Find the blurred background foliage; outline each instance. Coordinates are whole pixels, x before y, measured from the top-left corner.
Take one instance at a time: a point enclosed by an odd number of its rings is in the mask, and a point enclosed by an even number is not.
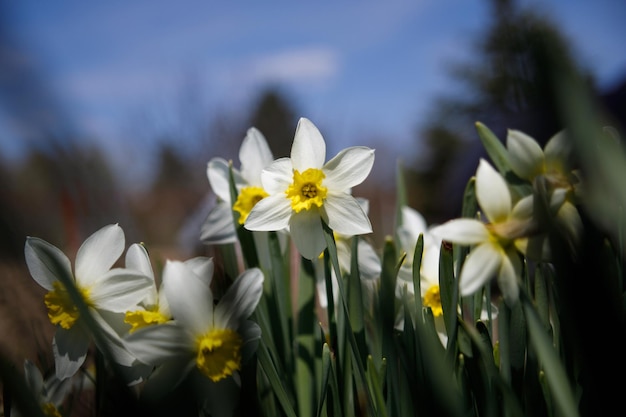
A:
[[[1,20],[8,18],[0,11],[0,102],[3,111],[29,144],[29,155],[18,164],[0,157],[0,260],[1,266],[0,315],[6,336],[0,344],[4,354],[20,363],[24,357],[34,358],[49,350],[50,331],[43,306],[41,289],[30,279],[24,265],[23,250],[26,235],[41,237],[73,254],[85,237],[105,224],[113,222],[123,225],[128,243],[142,241],[163,257],[185,258],[211,252],[199,242],[199,229],[206,213],[211,194],[206,176],[206,164],[211,157],[220,156],[238,161],[237,151],[248,127],[254,126],[264,133],[276,157],[287,156],[300,112],[295,98],[278,86],[268,86],[249,107],[230,114],[192,114],[181,109],[190,128],[184,132],[156,132],[148,139],[159,144],[152,181],[139,189],[132,187],[133,176],[117,175],[101,151],[75,129],[72,119],[46,84],[46,74],[39,68],[14,58],[23,45]],[[506,128],[522,130],[543,143],[563,127],[549,74],[547,56],[573,66],[575,62],[567,40],[549,20],[520,8],[511,0],[490,0],[492,23],[475,42],[476,66],[460,62],[448,68],[451,83],[458,83],[458,94],[432,103],[428,125],[415,126],[415,140],[425,151],[411,160],[404,160],[408,202],[433,224],[460,215],[463,190],[484,152],[475,130],[475,121],[483,122],[500,138],[506,138]],[[391,234],[395,207],[395,189],[371,176],[354,194],[370,199],[370,215],[374,228],[373,238],[380,248],[385,236]],[[591,76],[585,78],[597,101],[598,108],[618,131],[622,133],[626,115],[626,79],[612,91],[598,91]],[[174,145],[186,136],[185,148]],[[315,121],[323,134],[325,121]],[[395,166],[381,168],[395,173]]]

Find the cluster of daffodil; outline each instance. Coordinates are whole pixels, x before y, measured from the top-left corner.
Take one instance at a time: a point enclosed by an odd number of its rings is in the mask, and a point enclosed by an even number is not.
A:
[[[109,368],[125,382],[139,402],[153,414],[188,411],[193,415],[343,416],[468,415],[521,415],[528,410],[528,392],[542,392],[539,408],[562,415],[577,415],[574,387],[553,345],[558,342],[558,330],[551,340],[546,328],[558,329],[559,318],[550,288],[553,275],[550,232],[557,229],[572,250],[580,244],[583,225],[578,209],[582,187],[580,175],[574,169],[571,147],[564,132],[557,133],[542,149],[534,139],[519,131],[509,130],[505,147],[485,125],[477,124],[479,134],[494,164],[482,158],[465,191],[462,217],[439,225],[428,225],[423,216],[404,202],[402,176],[399,172],[396,227],[380,252],[371,243],[368,201],[352,196],[352,188],[364,182],[374,163],[374,149],[359,146],[347,148],[326,162],[326,143],[315,125],[303,117],[298,123],[289,157],[275,159],[261,131],[250,127],[239,151],[240,168],[219,157],[208,162],[207,177],[217,199],[199,233],[199,239],[216,250],[225,282],[214,281],[215,259],[206,257],[167,261],[156,274],[145,246],[134,242],[126,251],[123,266],[117,266],[126,248],[124,233],[118,224],[107,225],[88,238],[76,253],[74,268],[62,250],[34,236],[26,240],[25,255],[32,278],[48,291],[44,298],[51,323],[57,327],[52,344],[55,361],[54,380],[61,384],[85,367],[91,345],[103,355]],[[42,399],[41,405],[55,410],[63,401]],[[523,380],[512,375],[523,369]]]

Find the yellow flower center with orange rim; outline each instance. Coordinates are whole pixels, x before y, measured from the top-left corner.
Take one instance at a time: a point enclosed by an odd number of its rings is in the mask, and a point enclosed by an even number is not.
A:
[[[310,168],[301,173],[294,169],[293,182],[288,188],[286,192],[287,196],[291,201],[292,209],[297,213],[303,210],[310,210],[313,206],[322,207],[327,194],[327,188],[322,185],[325,175],[321,169]]]
[[[243,342],[241,336],[235,331],[231,329],[215,329],[201,336],[196,340],[197,352],[196,365],[200,371],[214,382],[217,382],[231,375],[236,371],[240,369],[241,363],[241,347]]]
[[[238,223],[243,225],[252,209],[259,201],[268,196],[268,194],[262,187],[255,186],[245,187],[241,190],[232,209],[240,214]]]
[[[62,284],[62,283],[56,280],[53,284],[53,290],[48,292],[44,297],[44,302],[48,310],[48,317],[52,324],[59,325],[65,329],[70,329],[79,318],[79,310],[72,300],[70,294]],[[86,304],[90,306],[89,297],[89,291],[83,288],[77,287],[78,290]]]

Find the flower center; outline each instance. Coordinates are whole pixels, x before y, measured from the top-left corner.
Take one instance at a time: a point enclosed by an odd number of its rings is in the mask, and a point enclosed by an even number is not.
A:
[[[126,312],[124,322],[132,326],[128,333],[132,333],[138,329],[152,325],[165,323],[170,319],[162,314],[157,310],[157,306],[153,308],[148,310],[144,310],[130,311]]]
[[[196,364],[202,373],[214,382],[216,382],[231,375],[236,371],[240,369],[242,340],[240,335],[235,331],[231,329],[215,329],[201,336],[197,340],[197,355]]]
[[[70,295],[64,286],[58,280],[53,283],[54,290],[48,292],[44,297],[44,302],[48,310],[48,316],[52,324],[59,325],[65,329],[70,329],[79,317],[79,311],[77,306],[73,303]],[[78,287],[77,288],[83,299],[89,306],[89,291]]]
[[[423,298],[423,305],[426,307],[430,307],[433,313],[434,317],[442,316],[442,307],[441,302],[439,285],[432,285],[426,292]]]
[[[240,216],[238,221],[240,225],[244,223],[253,207],[262,199],[268,196],[268,195],[262,187],[252,186],[248,187],[244,187],[240,192],[234,205],[232,209],[239,213]]]
[[[301,173],[294,169],[293,182],[286,191],[287,197],[291,199],[291,205],[293,210],[297,213],[303,210],[309,210],[314,205],[321,208],[327,193],[327,188],[321,185],[325,175],[321,169],[310,168]]]
[[[50,417],[62,417],[61,413],[59,411],[53,403],[46,403],[42,404],[42,410],[44,415]]]

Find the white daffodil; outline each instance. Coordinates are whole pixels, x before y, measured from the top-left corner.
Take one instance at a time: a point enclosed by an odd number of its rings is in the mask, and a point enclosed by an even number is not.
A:
[[[508,130],[506,147],[509,152],[509,160],[514,173],[534,185],[537,177],[545,179],[548,188],[550,209],[559,225],[574,246],[580,241],[580,234],[582,230],[582,221],[575,204],[575,199],[579,182],[578,176],[572,168],[571,159],[571,148],[568,143],[566,133],[562,131],[553,136],[546,144],[543,150],[537,142],[531,137],[522,132],[515,130]]]
[[[152,284],[146,292],[145,298],[138,304],[138,309],[126,312],[124,321],[131,326],[130,334],[140,328],[151,325],[164,323],[172,319],[171,313],[169,307],[162,284],[158,290],[151,263],[147,252],[144,246],[140,244],[134,244],[129,247],[126,256],[126,268],[140,271],[152,279]]]
[[[415,248],[419,235],[423,234],[423,247],[420,272],[420,290],[424,305],[431,308],[435,317],[441,316],[441,303],[439,295],[439,260],[441,239],[431,233],[424,217],[417,211],[407,206],[401,207],[402,223],[397,232],[401,249],[406,252],[406,258],[399,271],[398,278],[398,287],[406,285],[409,294],[413,294],[414,290],[412,274]]]
[[[98,346],[112,354],[115,361],[122,366],[131,366],[134,359],[126,349],[120,337],[98,312],[123,313],[133,308],[145,297],[145,293],[151,284],[150,279],[140,272],[121,268],[112,268],[124,250],[125,242],[123,230],[116,224],[104,227],[88,237],[78,250],[75,261],[75,269],[73,273],[70,261],[60,249],[41,239],[28,236],[25,246],[25,259],[31,275],[36,282],[48,291],[44,298],[51,323],[57,326],[53,341],[56,375],[60,379],[68,378],[78,370],[85,360],[91,340],[91,330],[98,331],[106,340],[106,346]],[[77,289],[99,326],[99,329],[88,329],[81,318],[78,307],[73,303],[70,295],[57,274],[72,278]]]
[[[67,395],[72,391],[74,383],[72,379],[67,379],[61,380],[54,375],[51,375],[44,379],[42,374],[35,364],[28,360],[24,360],[24,375],[26,383],[30,390],[37,400],[37,404],[41,407],[44,415],[51,417],[62,417],[60,409]],[[19,417],[23,415],[17,407],[13,406],[11,412],[11,416]]]
[[[359,273],[361,282],[363,288],[364,304],[371,307],[373,300],[373,295],[379,279],[381,271],[381,262],[373,246],[367,241],[363,239],[359,239],[357,243],[357,253]],[[352,259],[352,242],[353,236],[347,236],[335,232],[334,235],[337,251],[338,262],[342,274],[350,272]],[[319,303],[321,308],[327,308],[328,304],[328,297],[322,262],[323,262],[323,253],[319,258],[320,264],[316,271],[316,285]],[[339,293],[337,278],[333,267],[331,268],[332,283],[333,289],[333,299],[337,304]],[[367,215],[369,208],[369,204],[368,200],[361,198],[357,198],[357,200]]]
[[[249,269],[237,277],[221,298],[215,302],[211,286],[214,266],[211,258],[198,257],[185,262],[167,261],[163,271],[163,287],[174,321],[138,329],[126,338],[130,350],[143,362],[156,367],[145,388],[156,396],[176,386],[193,371],[200,374],[208,394],[225,387],[238,387],[231,380],[239,381],[239,371],[242,365],[252,354],[260,337],[260,327],[248,319],[255,309],[262,295],[263,273],[257,268]]]
[[[451,220],[430,230],[434,235],[446,241],[463,245],[472,245],[471,250],[464,263],[459,278],[460,295],[466,296],[472,294],[488,282],[491,278],[495,277],[506,302],[511,305],[517,301],[519,294],[518,279],[521,273],[521,262],[517,246],[522,252],[527,241],[527,236],[534,228],[532,217],[532,196],[527,196],[513,205],[510,192],[504,178],[486,161],[481,158],[476,175],[476,197],[486,219],[486,224],[479,220],[466,218]]]
[[[236,202],[231,202],[230,185],[229,162],[220,157],[212,158],[209,162],[207,168],[207,175],[211,188],[219,200],[209,214],[202,227],[201,234],[201,240],[207,244],[216,244],[233,243],[237,241],[237,237],[232,215],[232,209],[239,214],[239,223],[243,225],[254,205],[268,195],[263,188],[261,180],[261,172],[275,160],[263,134],[253,127],[248,130],[239,150],[240,169],[232,168],[233,176],[238,195]]]
[[[362,182],[370,172],[374,161],[374,150],[363,146],[347,148],[341,151],[333,158],[325,164],[326,150],[325,141],[316,126],[306,118],[301,118],[298,123],[289,158],[278,159],[262,172],[263,187],[269,195],[255,205],[244,224],[245,229],[256,231],[274,231],[289,228],[292,239],[301,255],[309,260],[319,256],[326,246],[323,230],[322,220],[334,231],[340,234],[354,236],[372,232],[370,221],[355,198],[351,194],[351,189]]]

